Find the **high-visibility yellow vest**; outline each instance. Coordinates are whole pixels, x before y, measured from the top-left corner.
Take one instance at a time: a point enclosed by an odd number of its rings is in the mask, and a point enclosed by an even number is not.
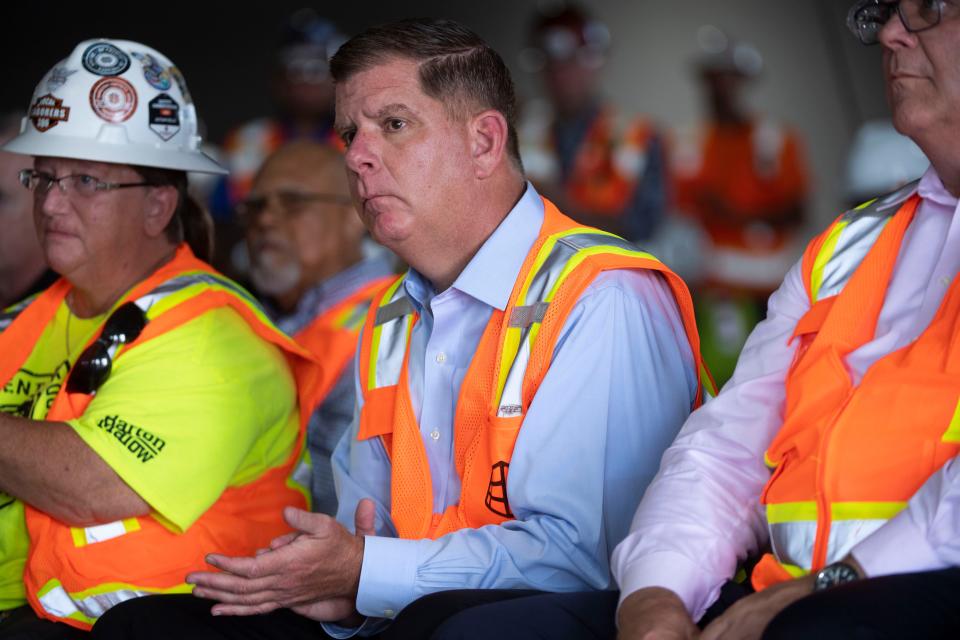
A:
[[[254,299],[246,291],[194,257],[186,245],[181,245],[172,260],[134,288],[119,303],[133,301],[146,312],[148,322],[138,339],[113,351],[114,366],[123,366],[123,354],[157,336],[174,329],[212,309],[228,307],[237,312],[260,338],[281,348],[297,381],[300,416],[299,442],[283,464],[268,470],[250,483],[226,489],[217,501],[187,530],[177,534],[151,515],[83,528],[69,526],[29,506],[24,510],[31,543],[24,576],[28,601],[39,616],[88,630],[103,612],[124,600],[148,594],[188,592],[193,588],[183,582],[189,571],[207,569],[203,556],[211,552],[248,556],[288,529],[280,518],[283,506],[308,507],[309,468],[298,465],[307,419],[315,406],[322,373],[318,362],[311,354],[273,326]],[[7,321],[0,336],[0,382],[10,380],[30,354],[71,287],[66,280],[60,280]],[[66,421],[81,417],[92,399],[91,395],[67,393],[65,383],[50,408],[47,421]]]

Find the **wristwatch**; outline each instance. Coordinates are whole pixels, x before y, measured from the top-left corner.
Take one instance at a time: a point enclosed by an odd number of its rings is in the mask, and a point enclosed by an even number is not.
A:
[[[856,569],[851,565],[845,562],[840,561],[829,565],[820,570],[815,576],[814,591],[819,591],[831,588],[841,584],[859,580],[861,577]]]

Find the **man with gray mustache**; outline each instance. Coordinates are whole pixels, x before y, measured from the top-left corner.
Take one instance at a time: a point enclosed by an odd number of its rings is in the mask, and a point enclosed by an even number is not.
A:
[[[337,507],[330,460],[334,447],[349,424],[354,411],[353,360],[359,330],[374,292],[386,285],[383,277],[391,275],[391,265],[385,250],[375,256],[364,259],[362,244],[365,231],[351,204],[342,154],[328,145],[306,141],[287,144],[268,158],[256,176],[249,195],[237,206],[239,219],[244,226],[250,258],[250,278],[278,326],[323,359],[326,396],[311,418],[308,430],[308,444],[314,470],[310,485],[314,511],[335,515]]]

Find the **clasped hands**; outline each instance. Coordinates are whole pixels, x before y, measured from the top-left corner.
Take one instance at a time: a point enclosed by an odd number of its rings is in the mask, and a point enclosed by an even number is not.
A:
[[[320,621],[338,622],[353,627],[360,622],[355,607],[362,563],[365,535],[374,535],[375,508],[371,500],[360,500],[355,515],[355,534],[350,533],[332,517],[288,507],[284,509],[283,518],[294,531],[271,541],[269,548],[260,550],[252,557],[231,557],[218,554],[209,554],[205,560],[221,572],[193,572],[186,577],[186,582],[195,585],[194,595],[219,601],[212,609],[212,615],[251,615],[267,613],[280,608],[288,608],[301,615]]]

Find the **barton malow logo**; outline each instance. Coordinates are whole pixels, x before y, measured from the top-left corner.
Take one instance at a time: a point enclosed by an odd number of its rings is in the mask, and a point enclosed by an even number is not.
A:
[[[97,423],[98,427],[115,438],[131,453],[135,455],[142,463],[148,462],[159,455],[163,450],[166,444],[163,439],[135,425],[129,423],[118,416],[114,415],[104,417]]]

